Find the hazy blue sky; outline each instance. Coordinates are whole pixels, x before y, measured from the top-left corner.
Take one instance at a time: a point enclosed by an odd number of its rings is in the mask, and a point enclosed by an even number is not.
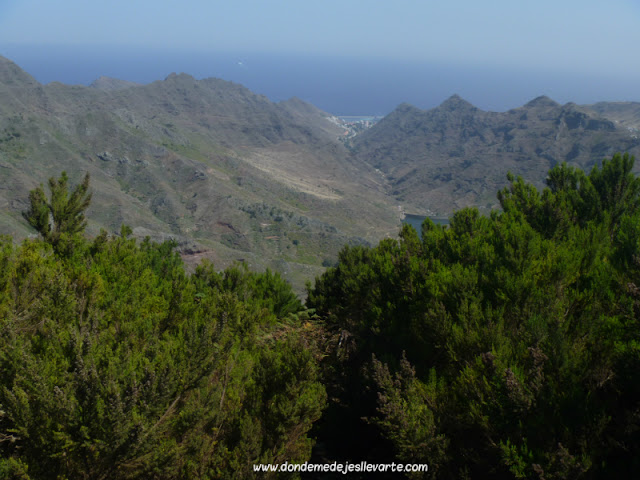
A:
[[[0,0],[0,46],[43,45],[133,48],[210,52],[239,52],[271,54],[296,54],[389,59],[415,63],[444,62],[451,66],[501,70],[520,69],[534,71],[540,79],[546,75],[599,76],[598,84],[607,85],[606,78],[638,81],[640,91],[640,64],[637,60],[640,46],[640,0],[541,0],[522,2],[515,0],[326,0],[320,1],[298,0],[112,0],[104,3],[87,0]],[[615,88],[610,82],[601,99],[610,99]],[[544,82],[536,90],[534,85],[530,92],[546,93]]]
[[[541,0],[520,2],[515,0],[317,0],[111,0],[105,3],[82,0],[0,0],[0,42],[116,45],[191,48],[203,50],[239,50],[277,52],[304,52],[337,55],[358,55],[427,60],[446,60],[464,63],[537,65],[541,68],[578,70],[587,72],[608,70],[640,72],[637,50],[640,46],[640,2],[628,0]]]

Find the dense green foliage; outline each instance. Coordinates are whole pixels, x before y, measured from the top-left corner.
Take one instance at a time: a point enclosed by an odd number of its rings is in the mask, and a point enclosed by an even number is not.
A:
[[[120,237],[110,238],[104,233],[91,242],[76,236],[73,250],[58,251],[48,229],[42,230],[44,240],[30,240],[15,248],[9,238],[0,241],[0,478],[45,479],[180,478],[253,478],[253,464],[259,462],[304,461],[310,457],[312,442],[307,433],[324,408],[326,393],[318,378],[312,329],[299,300],[277,273],[255,274],[240,266],[217,273],[211,264],[201,265],[192,276],[185,274],[181,260],[171,243],[157,244],[127,238],[130,229],[124,227]]]
[[[334,333],[336,355],[327,360],[327,389],[336,400],[329,409],[320,433],[328,442],[338,446],[335,453],[359,461],[372,451],[371,461],[385,458],[384,445],[390,460],[430,464],[428,478],[521,478],[552,479],[583,478],[631,478],[640,468],[640,181],[631,172],[634,158],[618,154],[587,174],[566,165],[558,165],[550,171],[544,192],[510,175],[511,185],[498,194],[503,211],[484,218],[473,208],[455,213],[448,228],[424,221],[421,239],[409,225],[404,227],[398,240],[385,239],[376,248],[354,247],[342,250],[338,267],[329,269],[309,291],[308,306],[316,309]],[[350,441],[339,443],[347,425],[357,431]]]
[[[344,247],[336,267],[328,269],[309,290],[306,311],[287,283],[273,272],[252,273],[242,264],[219,273],[206,262],[188,276],[172,243],[135,242],[126,226],[116,238],[104,233],[90,241],[82,237],[89,179],[69,194],[66,176],[50,181],[51,198],[41,188],[32,192],[30,210],[24,215],[44,237],[15,247],[9,238],[0,241],[0,479],[254,478],[253,464],[308,461],[316,433],[322,442],[322,458],[353,461],[428,463],[428,478],[568,479],[631,478],[640,466],[640,179],[632,175],[633,158],[618,154],[588,174],[563,164],[550,170],[544,192],[510,175],[510,186],[497,194],[503,210],[484,218],[474,208],[457,211],[447,228],[425,220],[421,234],[405,225],[398,239],[384,239],[377,247]]]

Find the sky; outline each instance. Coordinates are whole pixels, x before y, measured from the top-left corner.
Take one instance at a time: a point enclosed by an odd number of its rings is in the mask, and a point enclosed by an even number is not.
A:
[[[594,100],[640,100],[640,91],[634,95],[634,84],[640,84],[640,64],[637,60],[640,41],[640,0],[554,0],[519,1],[509,0],[339,0],[310,1],[300,0],[154,0],[112,0],[108,2],[93,2],[85,0],[0,0],[0,55],[13,54],[13,60],[22,66],[19,56],[29,48],[78,49],[126,53],[133,50],[161,52],[179,57],[179,53],[233,55],[237,76],[241,78],[246,58],[274,58],[279,55],[327,59],[388,62],[419,67],[440,66],[449,72],[465,70],[472,76],[493,70],[496,78],[501,74],[513,82],[527,83],[526,79],[539,78],[538,92],[544,93],[562,78],[584,83],[576,87],[577,97],[589,91]],[[556,87],[559,96],[570,96],[570,90]],[[166,64],[167,74],[178,69]],[[475,93],[478,104],[483,102],[481,93]],[[40,80],[38,72],[29,71]],[[626,98],[612,98],[617,94]]]

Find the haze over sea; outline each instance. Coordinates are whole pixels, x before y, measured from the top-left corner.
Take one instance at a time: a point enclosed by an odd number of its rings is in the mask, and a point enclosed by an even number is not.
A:
[[[199,78],[216,77],[242,84],[256,93],[265,95],[273,101],[283,100],[296,96],[334,115],[385,115],[401,103],[406,102],[425,109],[435,107],[455,92],[483,110],[502,111],[518,107],[540,95],[546,95],[561,103],[572,102],[583,104],[601,101],[640,101],[640,94],[635,79],[611,75],[591,75],[545,71],[532,64],[530,69],[489,68],[481,65],[463,66],[446,63],[375,58],[263,53],[213,53],[190,51],[131,48],[40,46],[0,44],[0,54],[12,60],[42,83],[57,81],[69,84],[89,84],[102,75],[142,83],[163,79],[172,72],[184,72]]]

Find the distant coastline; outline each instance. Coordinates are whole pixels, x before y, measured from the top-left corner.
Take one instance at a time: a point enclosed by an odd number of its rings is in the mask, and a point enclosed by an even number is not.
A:
[[[383,118],[382,116],[374,115],[341,115],[337,117],[348,123],[353,122],[364,122],[368,121],[372,122],[376,122]]]
[[[486,66],[467,66],[435,61],[410,61],[373,58],[291,54],[275,54],[241,51],[208,51],[131,47],[64,46],[45,44],[24,45],[0,43],[0,54],[15,62],[44,84],[55,81],[71,85],[88,85],[101,76],[145,84],[164,78],[172,72],[185,72],[197,78],[215,77],[238,83],[276,102],[296,96],[327,112],[337,115],[370,112],[377,116],[389,113],[404,101],[423,109],[434,108],[451,95],[457,93],[482,110],[502,112],[519,106],[540,94],[551,94],[560,104],[570,101],[580,104],[588,104],[608,99],[638,100],[637,78],[614,76],[610,83],[604,84],[600,78],[577,73],[571,74],[542,72],[536,69],[493,68]]]

